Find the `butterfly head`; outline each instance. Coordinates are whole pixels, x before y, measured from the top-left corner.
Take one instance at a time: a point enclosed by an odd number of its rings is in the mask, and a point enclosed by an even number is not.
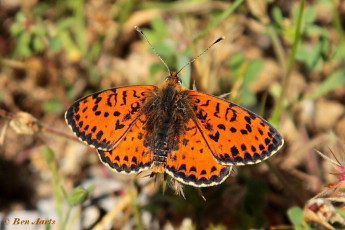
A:
[[[170,75],[167,76],[165,80],[169,82],[171,82],[175,84],[182,84],[182,80],[179,78],[178,73],[179,72],[171,72]]]

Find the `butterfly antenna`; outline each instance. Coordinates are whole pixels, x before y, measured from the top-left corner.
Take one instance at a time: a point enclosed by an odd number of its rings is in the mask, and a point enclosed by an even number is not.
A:
[[[181,72],[184,68],[192,63],[196,60],[206,52],[214,45],[219,42],[225,39],[225,37],[220,37],[201,53],[196,57],[191,60],[180,69],[177,73],[177,74]]]
[[[144,33],[141,29],[140,27],[136,26],[135,25],[135,29],[143,36],[150,46],[153,51],[156,55],[160,59],[167,69],[170,75],[171,75],[171,72],[167,64],[166,63],[158,53],[152,45]]]

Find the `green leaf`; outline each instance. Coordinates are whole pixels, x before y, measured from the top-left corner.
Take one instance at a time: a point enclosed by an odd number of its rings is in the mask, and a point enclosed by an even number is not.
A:
[[[247,84],[255,80],[258,74],[261,70],[264,64],[263,60],[261,59],[254,59],[249,62],[245,72],[244,75],[244,84]]]
[[[17,45],[14,53],[17,55],[21,56],[26,57],[30,56],[32,52],[30,48],[29,48],[30,46],[31,34],[30,34],[26,32],[22,32],[17,42]]]
[[[44,47],[44,43],[42,39],[42,37],[38,36],[34,36],[33,39],[33,47],[35,51],[39,51],[37,52],[43,51]]]
[[[202,38],[211,30],[215,27],[217,26],[232,13],[235,9],[241,5],[244,0],[235,0],[230,4],[228,8],[221,13],[215,17],[213,19],[209,25],[194,39],[194,42]]]
[[[164,56],[169,56],[174,55],[176,51],[174,45],[172,44],[167,44],[163,42],[156,42],[155,44],[154,42],[154,47],[159,55]]]
[[[33,34],[37,35],[38,36],[42,36],[46,35],[47,31],[47,27],[46,29],[45,25],[41,24],[39,24],[35,26],[33,30]]]
[[[152,63],[154,64],[150,65],[150,76],[153,76],[162,70],[162,65],[159,61],[159,64],[158,62],[156,63]],[[149,84],[153,84],[155,83],[153,77],[152,79],[148,79],[148,82],[145,83]]]
[[[317,15],[316,14],[316,10],[314,6],[310,6],[305,8],[304,13],[303,19],[305,24],[312,24],[315,20]]]
[[[341,70],[337,71],[332,74],[319,85],[307,98],[315,99],[318,98],[331,91],[338,87],[344,86],[345,84],[345,70]]]
[[[282,27],[283,25],[283,15],[279,7],[275,6],[274,6],[272,10],[272,16],[274,20],[277,24],[278,26]]]
[[[61,41],[59,39],[55,38],[51,38],[49,39],[48,40],[49,46],[52,51],[54,52],[58,52],[60,49],[62,45]]]
[[[90,186],[89,188],[85,189],[81,187],[78,187],[73,190],[70,195],[68,195],[66,200],[70,207],[77,205],[82,203],[88,199],[89,193],[90,192],[93,190],[94,186]]]
[[[332,59],[339,60],[345,59],[345,43],[343,44],[338,44],[336,48],[332,54],[331,57]]]
[[[64,108],[60,100],[58,99],[52,99],[44,103],[43,108],[44,111],[49,113],[52,112],[56,113],[58,114],[63,112],[64,110]]]
[[[182,86],[185,88],[189,88],[190,84],[191,75],[191,65],[187,65],[182,71],[182,72],[179,73],[179,77],[181,78],[182,82]],[[179,70],[185,65],[189,62],[189,57],[181,54],[177,56],[177,70]]]
[[[60,34],[58,33],[64,32],[70,28],[72,26],[73,26],[74,21],[73,18],[67,18],[65,19],[64,19],[57,23],[55,29],[55,34]]]
[[[300,207],[295,206],[295,207],[290,208],[287,213],[289,218],[291,222],[294,226],[298,226],[302,225],[303,221],[303,217],[302,210]]]
[[[54,152],[49,147],[45,146],[43,147],[44,157],[45,159],[48,164],[52,163],[54,160]]]
[[[233,55],[232,55],[230,59],[229,60],[228,64],[229,64],[230,71],[236,71],[242,64],[245,61],[245,57],[243,53],[237,53]]]
[[[168,32],[167,27],[165,23],[161,18],[157,17],[152,20],[151,25],[156,34],[162,37],[164,37],[168,35]]]
[[[24,29],[23,25],[17,22],[13,23],[10,27],[10,32],[12,36],[18,36],[22,31],[23,33]]]
[[[148,39],[152,44],[156,49],[156,43],[165,43],[164,40],[168,35],[168,32],[167,27],[165,23],[161,18],[157,17],[151,21],[151,24],[152,30],[147,30],[145,29],[143,30]]]

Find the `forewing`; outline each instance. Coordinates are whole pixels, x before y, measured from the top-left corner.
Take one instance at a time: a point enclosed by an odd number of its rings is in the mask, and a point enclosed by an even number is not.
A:
[[[222,165],[217,162],[212,155],[204,139],[193,120],[191,118],[184,128],[184,134],[180,138],[179,145],[177,149],[168,153],[166,171],[169,175],[182,183],[198,187],[204,187],[211,186],[222,183],[230,174],[231,170],[231,166]]]
[[[146,121],[146,115],[141,115],[126,134],[116,147],[110,151],[98,150],[99,157],[103,164],[104,164],[114,171],[121,173],[129,174],[134,173],[138,173],[151,167],[153,160],[153,153],[146,147],[146,139],[145,141],[146,133],[143,128]]]
[[[187,90],[194,104],[195,119],[198,127],[217,161],[222,164],[235,165],[254,164],[266,159],[279,150],[282,146],[284,141],[279,133],[272,126],[259,116],[237,105],[219,98],[191,90]]]
[[[118,142],[126,133],[130,128],[138,116],[141,107],[145,100],[148,93],[156,87],[152,85],[142,85],[138,86],[134,86],[110,89],[93,94],[77,101],[66,111],[65,116],[66,122],[78,138],[89,145],[100,150],[108,151],[114,148]]]

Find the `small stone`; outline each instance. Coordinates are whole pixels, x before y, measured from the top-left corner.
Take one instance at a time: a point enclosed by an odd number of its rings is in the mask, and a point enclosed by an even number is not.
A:
[[[84,221],[82,225],[83,227],[83,229],[89,229],[93,226],[100,216],[100,212],[98,208],[94,206],[91,206],[87,208],[83,211],[83,219]]]
[[[334,126],[339,118],[344,114],[345,110],[344,106],[341,104],[337,102],[321,99],[316,102],[316,108],[314,120],[315,127],[321,129],[325,130],[330,129]]]
[[[345,117],[343,116],[337,123],[335,126],[335,132],[339,137],[344,138],[345,136]]]

